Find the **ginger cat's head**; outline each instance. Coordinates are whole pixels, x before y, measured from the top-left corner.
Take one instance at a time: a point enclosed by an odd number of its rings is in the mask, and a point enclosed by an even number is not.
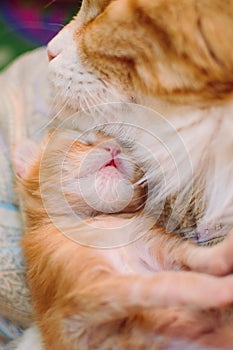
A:
[[[115,140],[99,133],[90,135],[86,138],[84,142],[78,139],[78,133],[70,130],[60,130],[58,131],[50,131],[46,137],[39,152],[28,160],[26,160],[25,171],[18,174],[22,179],[22,183],[21,190],[27,208],[41,205],[41,198],[45,209],[50,215],[59,216],[66,215],[68,208],[80,217],[90,217],[104,213],[135,212],[141,209],[145,202],[146,198],[146,185],[140,183],[143,173],[135,161],[130,156],[128,149],[121,145]],[[32,203],[28,205],[27,199]]]
[[[197,102],[206,105],[226,98],[232,93],[233,83],[233,2],[229,0],[181,0],[177,2],[172,0],[83,0],[82,7],[76,18],[61,31],[50,43],[48,47],[48,52],[51,59],[50,67],[51,80],[54,87],[58,102],[64,103],[76,110],[80,108],[103,102],[109,102],[122,100],[141,102],[145,95],[181,104]]]

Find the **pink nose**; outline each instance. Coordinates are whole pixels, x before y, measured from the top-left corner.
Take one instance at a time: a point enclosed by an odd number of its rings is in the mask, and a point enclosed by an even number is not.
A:
[[[112,141],[108,142],[107,142],[102,145],[102,148],[109,152],[113,158],[117,156],[117,155],[121,153],[121,150],[118,144],[114,142],[110,142]]]
[[[52,61],[56,56],[56,55],[52,53],[49,49],[47,49],[47,53],[49,61]]]

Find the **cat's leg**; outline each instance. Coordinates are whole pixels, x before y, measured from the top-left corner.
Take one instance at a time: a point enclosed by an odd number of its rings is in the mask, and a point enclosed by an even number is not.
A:
[[[233,230],[224,241],[213,247],[202,247],[190,241],[184,239],[175,234],[166,233],[164,230],[156,228],[150,231],[150,253],[155,256],[155,258],[163,269],[181,269],[190,270],[207,273],[219,276],[225,275],[233,271]]]
[[[158,273],[153,276],[130,275],[126,276],[115,274],[101,278],[97,283],[97,281],[88,283],[86,287],[78,288],[71,293],[63,304],[63,308],[58,311],[56,307],[44,316],[41,323],[47,350],[53,349],[62,350],[68,349],[73,350],[78,348],[77,345],[83,350],[88,350],[94,348],[101,350],[110,349],[118,350],[125,349],[132,349],[132,347],[127,348],[121,343],[120,338],[125,329],[125,324],[131,319],[132,325],[136,326],[135,316],[145,312],[154,310],[156,315],[156,307],[160,308],[164,306],[181,305],[194,305],[205,308],[216,307],[220,307],[232,302],[233,288],[233,278],[229,277],[220,278],[192,272],[178,272],[172,271]],[[111,347],[104,347],[105,340],[110,338],[115,335],[120,342],[111,344]],[[151,335],[156,336],[158,329],[148,325]],[[142,349],[142,347],[135,345],[134,350]],[[135,334],[128,334],[128,338],[134,338]],[[139,331],[143,329],[143,324],[141,329],[140,323],[138,323]],[[143,349],[152,349],[149,347],[143,347]],[[206,328],[205,323],[201,328]],[[164,312],[166,316],[165,308]]]
[[[94,314],[98,319],[103,312],[102,319],[109,317],[108,311],[111,310],[110,318],[115,314],[127,314],[132,311],[146,310],[152,307],[156,307],[184,305],[192,305],[203,308],[222,307],[232,302],[233,296],[233,277],[229,276],[221,278],[193,272],[173,271],[163,271],[152,276],[132,275],[125,275],[127,276],[118,275],[104,279],[87,287],[77,291],[75,295],[81,312],[86,312],[92,314],[93,306],[98,311]]]

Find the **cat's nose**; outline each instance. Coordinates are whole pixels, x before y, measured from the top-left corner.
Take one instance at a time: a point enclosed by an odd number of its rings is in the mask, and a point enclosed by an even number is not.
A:
[[[51,50],[47,49],[47,53],[49,61],[52,61],[55,57],[56,59],[57,54],[56,56]]]
[[[58,34],[55,38],[50,41],[47,47],[47,53],[49,61],[51,61],[55,58],[62,52],[62,48],[59,44],[58,39],[59,39]]]
[[[73,44],[73,38],[72,31],[69,29],[65,28],[62,30],[48,43],[47,50],[48,57],[50,61],[57,57],[60,54],[66,49],[69,45],[75,45],[75,43]]]
[[[68,35],[67,30],[64,30],[60,32],[48,43],[47,48],[47,53],[49,60],[50,61],[51,61],[55,58],[62,52],[68,41],[67,37]]]
[[[56,45],[52,45],[55,43],[52,41],[48,44],[47,49],[47,53],[49,61],[51,61],[59,55],[62,50],[56,47]]]
[[[110,153],[113,158],[114,158],[121,153],[121,149],[119,145],[115,142],[113,141],[109,141],[104,143],[101,145],[101,149],[102,148],[106,151]]]

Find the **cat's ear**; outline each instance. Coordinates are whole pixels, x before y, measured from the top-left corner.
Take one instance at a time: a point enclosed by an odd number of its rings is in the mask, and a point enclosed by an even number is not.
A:
[[[15,148],[13,156],[13,165],[16,176],[22,179],[25,179],[26,177],[31,164],[37,156],[39,151],[39,146],[33,141],[29,139],[25,139],[20,145],[16,145]]]
[[[87,23],[89,22],[99,15],[108,5],[113,0],[83,0],[81,8],[79,13],[79,17],[81,17],[83,23]]]

